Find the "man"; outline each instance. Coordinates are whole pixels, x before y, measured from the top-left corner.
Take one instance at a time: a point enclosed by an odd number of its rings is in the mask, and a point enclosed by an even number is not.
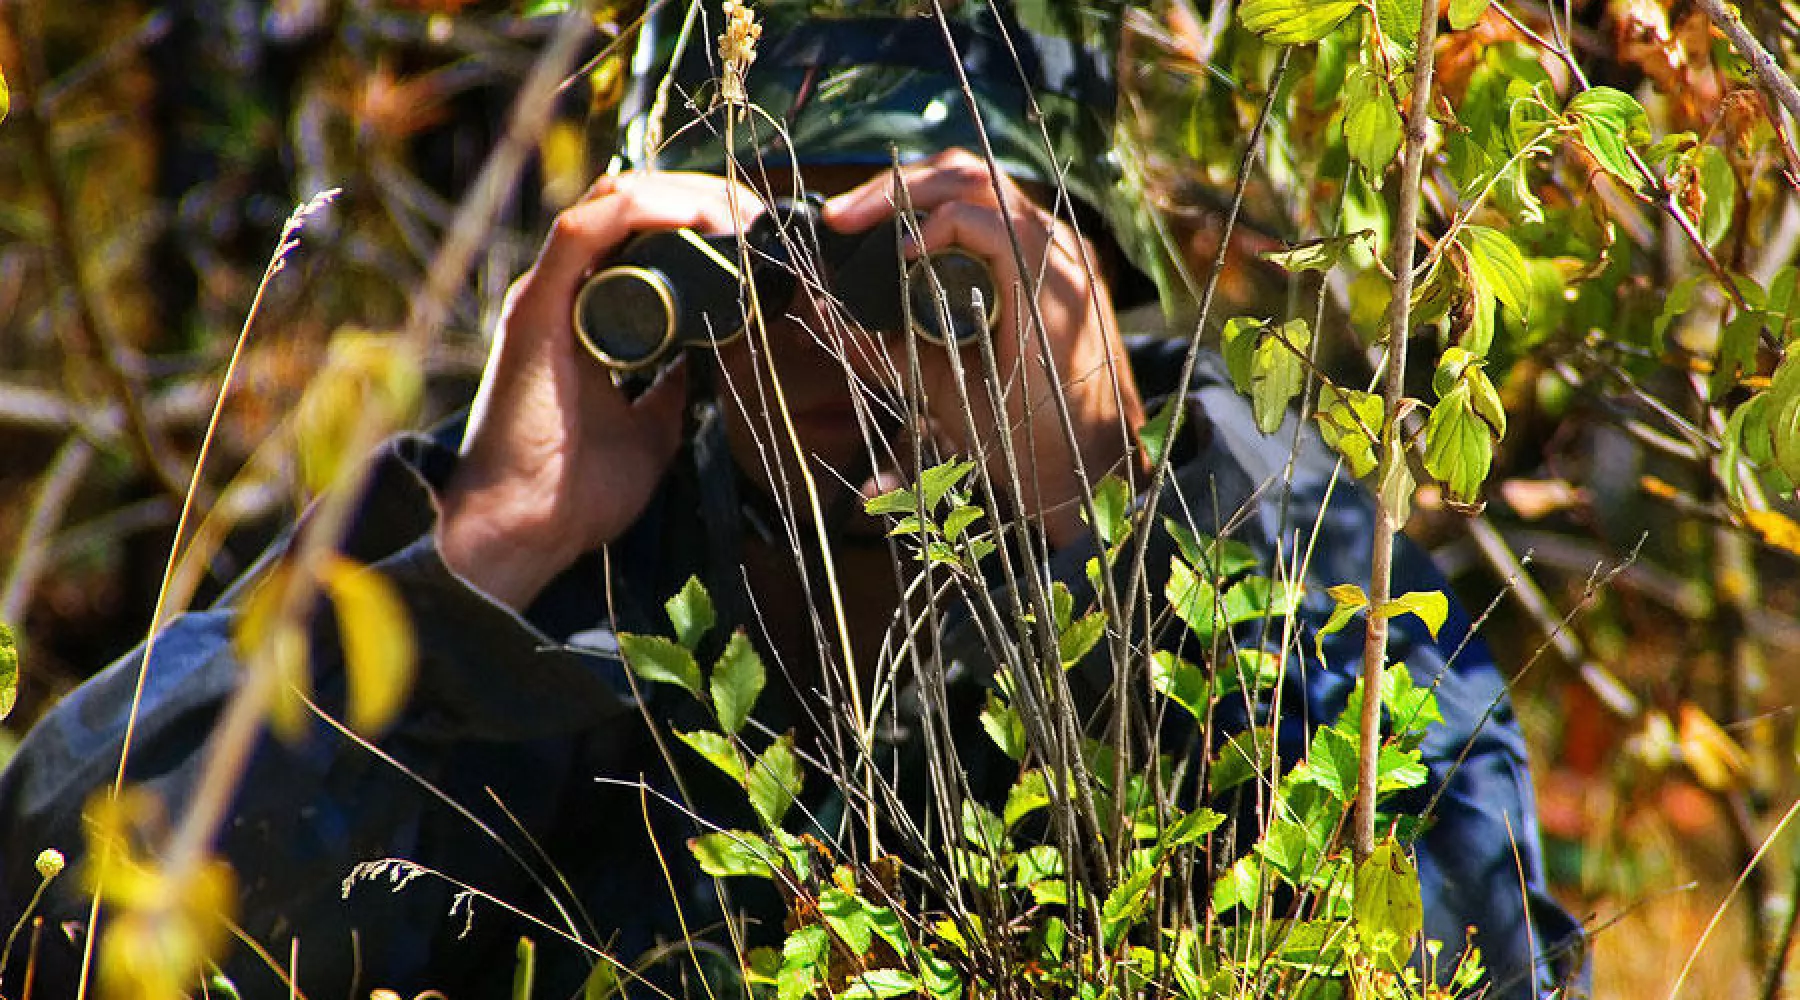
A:
[[[736,804],[660,752],[657,731],[683,710],[666,692],[631,684],[617,654],[617,633],[666,631],[659,606],[692,575],[707,581],[726,627],[745,627],[780,673],[758,715],[823,757],[836,729],[817,693],[856,690],[891,630],[900,590],[879,525],[859,514],[862,496],[907,478],[915,452],[985,456],[1006,513],[1033,524],[1055,575],[1085,597],[1082,568],[1093,542],[1080,514],[1082,495],[1107,472],[1145,483],[1144,399],[1176,390],[1177,350],[1149,345],[1132,361],[1116,322],[1112,289],[1132,277],[1107,154],[1109,78],[1090,47],[1032,34],[973,5],[952,23],[953,59],[935,19],[784,20],[767,30],[750,74],[752,114],[735,125],[737,164],[724,168],[723,109],[703,103],[660,154],[700,172],[634,170],[603,176],[552,228],[536,264],[509,292],[483,380],[455,452],[446,441],[410,435],[384,448],[344,548],[395,582],[419,636],[420,674],[407,711],[374,751],[320,727],[300,744],[260,743],[216,848],[236,869],[243,931],[277,957],[298,941],[299,987],[316,998],[380,988],[496,996],[512,979],[517,938],[536,939],[541,996],[576,992],[595,959],[579,937],[670,990],[723,934],[718,899],[680,850],[697,827],[668,803],[681,802],[728,826]],[[741,233],[776,195],[801,187],[829,193],[818,222],[835,233],[863,233],[892,216],[897,187],[920,217],[912,253],[960,249],[985,263],[999,296],[992,348],[1007,391],[995,405],[972,380],[966,414],[955,361],[981,357],[919,346],[919,391],[910,391],[901,339],[849,325],[826,291],[805,286],[791,303],[764,303],[747,336],[683,356],[635,395],[577,345],[570,306],[587,276],[644,232]],[[1442,805],[1420,848],[1430,933],[1456,951],[1470,922],[1508,996],[1533,994],[1552,966],[1540,950],[1577,932],[1542,893],[1523,750],[1495,671],[1478,644],[1445,667],[1470,625],[1459,610],[1438,643],[1397,625],[1393,656],[1436,684],[1449,722],[1426,743]],[[1184,400],[1191,429],[1181,442],[1180,515],[1213,534],[1229,523],[1268,560],[1277,538],[1325,520],[1312,581],[1356,582],[1367,569],[1368,513],[1355,499],[1322,506],[1333,469],[1312,441],[1284,487],[1288,436],[1260,436],[1237,395],[1209,375]],[[40,846],[80,851],[82,804],[112,779],[140,659],[133,655],[69,697],[28,739],[0,782],[0,919],[15,920],[37,881],[29,866]],[[190,798],[203,739],[238,678],[229,642],[235,592],[213,610],[183,617],[161,636],[136,724],[132,777],[178,813]],[[39,953],[39,995],[54,995],[75,976],[86,904],[67,879],[42,904],[51,926]],[[1354,679],[1354,656],[1340,636],[1331,667],[1290,690],[1284,743],[1336,715]],[[995,754],[976,724],[983,679],[964,670],[945,704],[977,791],[994,788]],[[268,962],[238,948],[225,969],[246,995],[277,995]],[[675,101],[703,102],[713,78],[703,43],[679,63]],[[313,663],[321,702],[341,707],[344,684],[333,641],[321,634]],[[1403,590],[1444,588],[1422,555],[1408,549],[1398,563]],[[806,803],[821,835],[838,834],[843,796]],[[899,759],[919,751],[899,720],[871,756]],[[655,103],[647,75],[631,125],[642,146]],[[1000,435],[1018,443],[1020,477],[1008,476]],[[1055,204],[1059,187],[1081,200],[1083,216]],[[695,946],[669,961],[665,945],[685,938]],[[975,127],[963,80],[987,119]],[[988,140],[1002,173],[976,152]]]

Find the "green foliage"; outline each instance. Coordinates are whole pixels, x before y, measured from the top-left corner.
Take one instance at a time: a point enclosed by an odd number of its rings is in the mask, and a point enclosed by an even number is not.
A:
[[[19,660],[15,635],[11,627],[0,621],[0,721],[9,716],[16,702],[18,689],[19,669]]]
[[[1247,0],[1238,6],[1238,17],[1245,27],[1273,44],[1288,45],[1315,42],[1324,37],[1363,5],[1357,0]]]
[[[1239,318],[1228,321],[1223,333],[1224,353],[1234,386],[1250,396],[1257,425],[1265,435],[1274,433],[1286,415],[1288,405],[1300,392],[1304,385],[1307,352],[1312,340],[1311,328],[1304,320],[1294,319],[1276,329],[1267,323]]]

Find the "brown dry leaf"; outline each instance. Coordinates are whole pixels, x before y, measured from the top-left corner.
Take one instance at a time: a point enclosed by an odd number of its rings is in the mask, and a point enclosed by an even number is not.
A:
[[[1698,781],[1709,790],[1722,791],[1742,787],[1749,767],[1748,755],[1706,712],[1691,702],[1683,702],[1678,711],[1678,730],[1683,759]]]
[[[445,121],[447,117],[440,77],[429,74],[410,76],[399,76],[382,60],[368,73],[356,95],[354,117],[360,131],[384,143],[396,143]]]
[[[1591,499],[1589,491],[1560,479],[1510,479],[1502,482],[1499,488],[1502,498],[1519,516],[1527,520],[1538,520],[1555,513],[1588,505]]]

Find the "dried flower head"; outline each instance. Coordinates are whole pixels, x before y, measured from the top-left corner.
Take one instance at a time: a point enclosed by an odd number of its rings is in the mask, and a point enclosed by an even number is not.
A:
[[[749,103],[743,78],[756,57],[756,44],[762,32],[762,25],[756,21],[754,12],[749,5],[733,0],[725,0],[723,7],[725,27],[719,38],[719,53],[723,67],[720,96],[728,104],[742,106]]]
[[[65,866],[65,858],[61,852],[53,848],[44,848],[37,857],[35,863],[36,870],[42,879],[48,881],[57,877],[63,870]]]

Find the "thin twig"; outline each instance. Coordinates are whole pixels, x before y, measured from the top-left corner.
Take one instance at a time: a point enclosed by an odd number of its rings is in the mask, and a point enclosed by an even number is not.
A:
[[[0,622],[19,622],[22,617],[37,580],[52,551],[51,538],[69,508],[69,499],[82,481],[95,456],[95,449],[83,438],[70,438],[58,452],[49,470],[42,478],[25,525],[19,536],[15,558],[0,590]]]
[[[1423,167],[1430,128],[1429,116],[1438,18],[1438,5],[1427,2],[1422,10],[1411,98],[1405,126],[1405,149],[1390,265],[1395,279],[1389,311],[1382,439],[1379,459],[1370,587],[1362,670],[1364,695],[1361,712],[1360,772],[1352,833],[1353,856],[1359,865],[1374,849],[1382,693],[1388,628],[1385,607],[1390,598],[1394,537],[1402,526],[1388,485],[1406,460],[1400,437],[1407,340],[1410,333],[1410,317]]]

